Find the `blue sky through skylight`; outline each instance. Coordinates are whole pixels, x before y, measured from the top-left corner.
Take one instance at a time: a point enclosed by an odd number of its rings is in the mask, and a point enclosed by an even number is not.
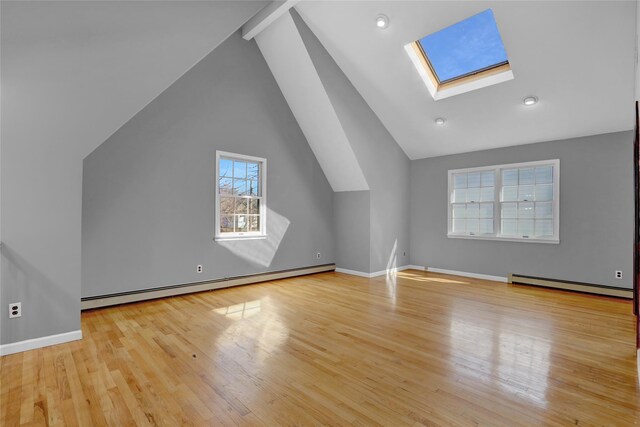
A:
[[[506,52],[491,9],[482,12],[423,38],[419,41],[441,83],[471,73],[503,63],[508,60]]]

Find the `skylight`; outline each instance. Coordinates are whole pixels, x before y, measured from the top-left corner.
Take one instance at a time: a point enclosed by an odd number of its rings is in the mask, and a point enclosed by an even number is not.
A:
[[[508,80],[513,78],[507,55],[492,10],[488,9],[482,12],[441,30],[426,36],[410,44],[405,47],[434,98],[437,100]]]

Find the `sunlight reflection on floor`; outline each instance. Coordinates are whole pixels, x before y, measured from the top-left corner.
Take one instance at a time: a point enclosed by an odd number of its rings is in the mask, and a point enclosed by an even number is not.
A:
[[[233,320],[217,338],[215,345],[219,359],[222,364],[227,357],[235,360],[249,358],[247,369],[250,363],[257,370],[275,353],[285,344],[289,334],[289,329],[282,321],[278,312],[278,308],[271,301],[270,297],[268,296],[259,300],[249,301],[212,310],[214,312]]]
[[[500,388],[541,408],[546,408],[548,403],[546,396],[549,376],[551,342],[545,338],[519,334],[503,330],[502,324],[483,325],[477,321],[467,320],[469,316],[468,310],[459,310],[460,316],[456,317],[456,309],[454,309],[454,316],[450,324],[450,332],[452,363],[455,370],[461,375],[468,376],[490,385],[498,384]]]
[[[430,282],[450,283],[455,284],[470,284],[470,282],[465,281],[448,279],[421,275],[413,273],[405,272],[401,272],[397,274],[402,278],[415,281]]]
[[[261,309],[261,300],[256,300],[238,304],[237,304],[212,310],[214,312],[235,320],[248,318],[253,316],[259,313]]]

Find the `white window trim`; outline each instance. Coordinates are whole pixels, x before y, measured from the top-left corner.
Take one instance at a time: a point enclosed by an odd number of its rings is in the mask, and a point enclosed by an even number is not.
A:
[[[245,240],[266,239],[267,237],[266,229],[267,195],[267,160],[263,158],[222,151],[216,151],[215,168],[215,212],[214,219],[215,241]],[[260,216],[261,232],[244,232],[222,233],[220,229],[220,191],[219,187],[220,177],[220,158],[227,158],[261,163],[260,172],[261,195],[260,198]]]
[[[496,165],[480,167],[450,170],[448,171],[447,228],[447,237],[455,239],[488,240],[499,241],[520,242],[554,244],[559,244],[560,196],[560,159],[546,160]],[[547,238],[529,238],[513,236],[504,236],[498,233],[501,229],[501,217],[500,194],[502,186],[502,169],[508,169],[540,166],[542,165],[552,165],[554,170],[553,189],[553,209],[554,235]],[[473,235],[465,233],[454,233],[451,231],[452,223],[452,210],[453,174],[488,171],[491,170],[496,172],[495,182],[494,207],[494,234],[478,235]]]
[[[489,74],[479,78],[452,86],[444,88],[438,88],[429,76],[420,58],[413,48],[412,42],[404,46],[405,50],[431,95],[435,101],[494,85],[514,79],[514,75],[511,69],[493,74]]]

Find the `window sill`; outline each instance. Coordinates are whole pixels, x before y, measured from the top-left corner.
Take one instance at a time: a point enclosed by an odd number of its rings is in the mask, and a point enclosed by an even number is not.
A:
[[[234,236],[217,236],[213,239],[216,241],[232,241],[253,240],[260,240],[267,239],[267,235],[250,235],[240,236],[236,235]]]
[[[560,243],[559,239],[545,239],[509,237],[495,236],[470,235],[456,234],[447,234],[447,238],[459,239],[482,240],[502,241],[515,242],[535,243],[552,244],[558,244]]]

